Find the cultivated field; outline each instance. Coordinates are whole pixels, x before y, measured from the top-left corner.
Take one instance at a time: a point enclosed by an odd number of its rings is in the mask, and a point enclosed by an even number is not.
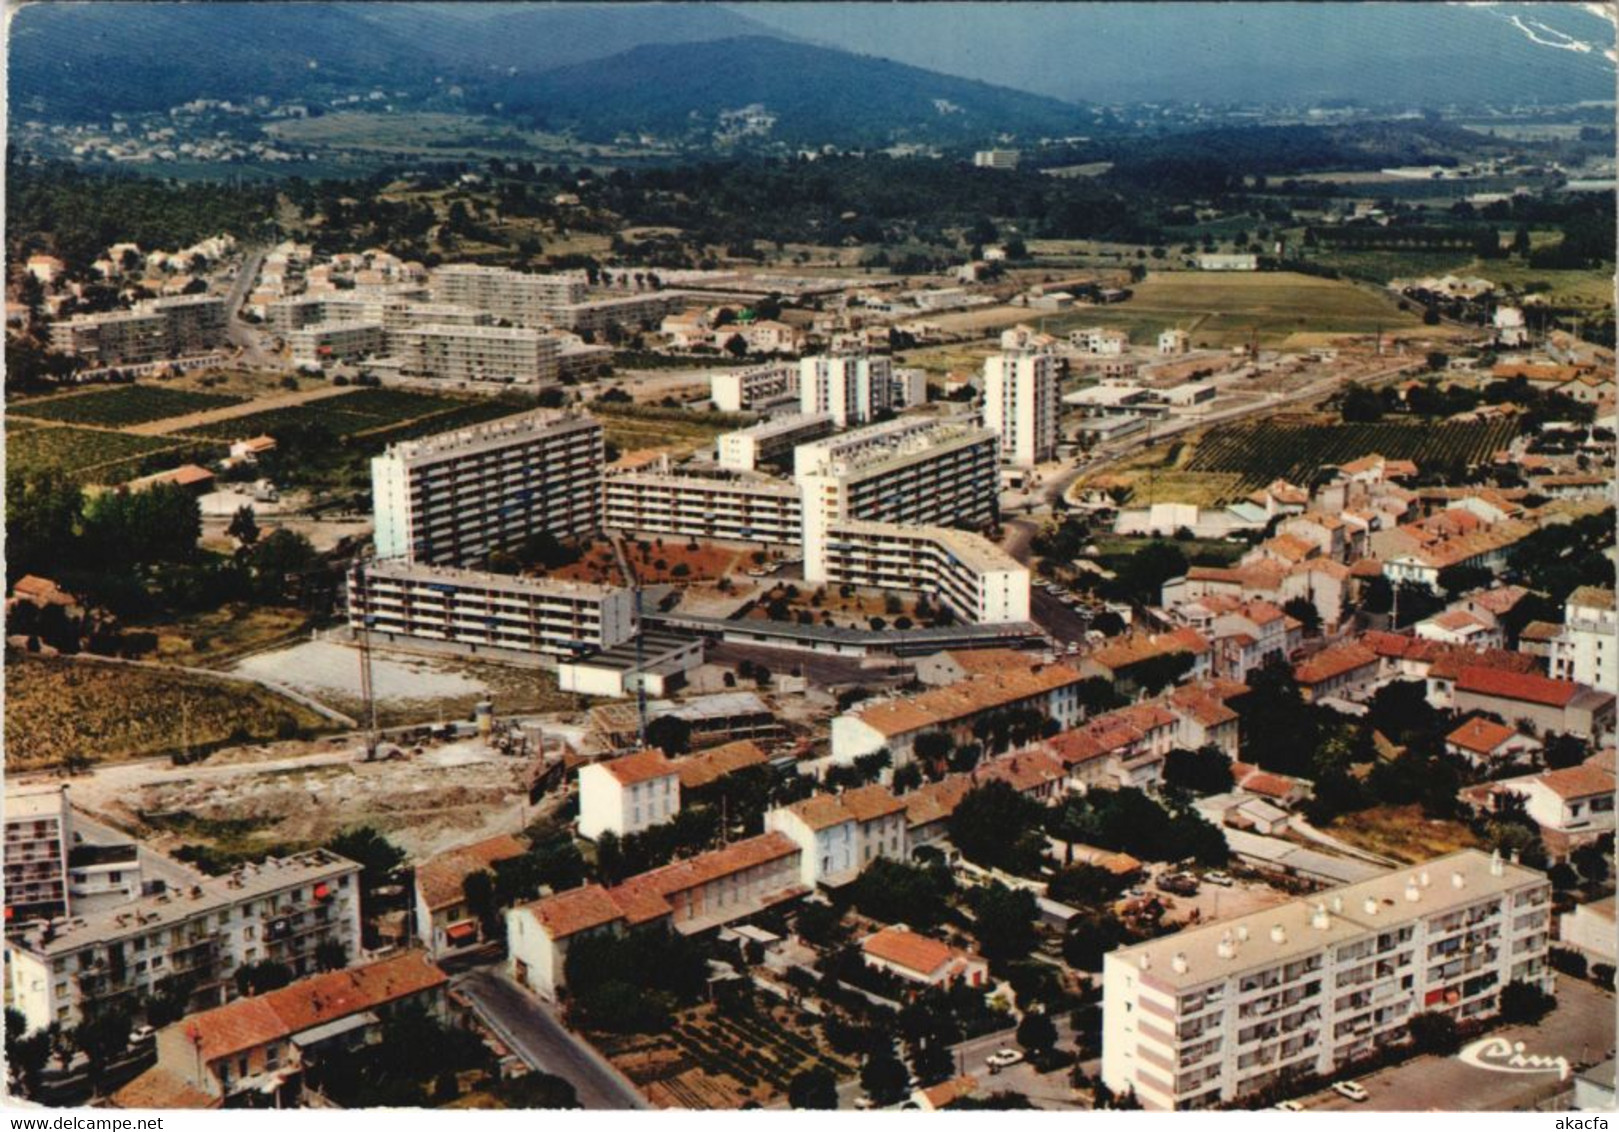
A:
[[[252,686],[144,667],[51,658],[13,657],[5,663],[6,764],[10,769],[20,770],[58,764],[69,754],[79,754],[95,762],[168,754],[188,746],[194,751],[219,744],[285,737],[327,726],[326,721],[308,709]]]
[[[152,438],[117,432],[70,427],[17,427],[15,422],[7,421],[6,465],[32,472],[50,469],[62,472],[88,483],[117,483],[130,478],[141,459],[156,452],[184,447],[171,438]]]
[[[526,406],[501,400],[456,398],[399,390],[361,389],[310,404],[278,408],[186,429],[185,436],[226,439],[265,434],[273,436],[283,430],[318,425],[339,436],[377,436],[391,442],[417,434],[443,431],[523,411]]]
[[[1353,334],[1420,324],[1417,314],[1400,311],[1393,300],[1348,283],[1285,272],[1237,273],[1178,272],[1154,273],[1133,288],[1134,296],[1118,309],[1122,314],[1165,318],[1190,330],[1195,343],[1218,346],[1245,343],[1256,330],[1262,342],[1276,341],[1299,330]]]
[[[1413,460],[1420,466],[1479,463],[1507,444],[1518,426],[1511,418],[1431,425],[1412,422],[1385,422],[1358,424],[1280,418],[1259,422],[1217,426],[1202,437],[1185,466],[1187,471],[1242,476],[1237,491],[1245,493],[1278,478],[1305,484],[1321,466],[1344,463],[1375,452],[1389,458]]]
[[[1339,816],[1327,828],[1331,835],[1361,849],[1408,863],[1424,861],[1465,848],[1479,848],[1480,841],[1467,826],[1459,822],[1424,818],[1419,805],[1381,806]]]
[[[654,406],[626,406],[618,404],[593,404],[590,409],[603,423],[606,441],[624,452],[648,449],[657,449],[685,455],[712,443],[721,432],[738,427],[753,419],[717,413],[699,414]]]
[[[105,426],[116,428],[229,406],[241,402],[243,398],[231,395],[190,391],[147,385],[127,385],[22,402],[12,409],[13,413],[27,417],[73,424]]]

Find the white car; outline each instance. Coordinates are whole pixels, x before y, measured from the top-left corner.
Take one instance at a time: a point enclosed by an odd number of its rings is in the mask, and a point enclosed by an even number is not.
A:
[[[1292,1112],[1300,1112],[1304,1111],[1303,1107],[1298,1101],[1287,1100],[1279,1103],[1274,1106],[1274,1110]]]
[[[1008,1067],[1024,1061],[1024,1054],[1020,1051],[1008,1048],[1003,1048],[986,1057],[986,1064],[991,1067],[997,1069]]]
[[[1222,887],[1231,887],[1234,883],[1233,878],[1228,874],[1222,871],[1214,871],[1204,874],[1202,879],[1206,883]]]
[[[1356,1103],[1363,1103],[1369,1099],[1369,1092],[1357,1082],[1351,1081],[1335,1082],[1331,1087],[1334,1092]]]

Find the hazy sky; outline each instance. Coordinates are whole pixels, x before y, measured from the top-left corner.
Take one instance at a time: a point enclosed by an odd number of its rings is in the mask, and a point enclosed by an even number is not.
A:
[[[732,3],[733,10],[804,39],[1058,97],[1100,101],[1158,97],[1246,97],[1284,80],[1291,87],[1318,75],[1321,95],[1335,96],[1360,79],[1370,86],[1387,81],[1377,65],[1421,71],[1392,77],[1441,85],[1496,67],[1587,73],[1612,88],[1612,68],[1601,55],[1614,44],[1613,25],[1580,4],[1118,3]]]

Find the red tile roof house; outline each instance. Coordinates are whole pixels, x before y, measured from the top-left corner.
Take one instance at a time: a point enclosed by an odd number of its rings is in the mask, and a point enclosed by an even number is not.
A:
[[[350,1049],[374,1040],[381,1020],[405,1002],[419,1002],[442,1017],[448,976],[417,950],[381,961],[300,980],[285,987],[196,1014],[161,1029],[156,1038],[157,1072],[179,1082],[179,1089],[199,1093],[231,1107],[290,1107],[298,1104],[303,1070],[325,1051]],[[176,1091],[176,1101],[188,1094]]]
[[[1538,740],[1520,733],[1513,728],[1481,716],[1468,719],[1446,736],[1445,748],[1448,753],[1465,759],[1475,767],[1488,768],[1516,761],[1532,761],[1543,748],[1543,744]]]
[[[1615,696],[1575,682],[1474,666],[1461,668],[1455,683],[1454,698],[1457,711],[1491,713],[1509,721],[1532,726],[1538,733],[1561,732],[1601,743],[1614,732]]]
[[[1232,762],[1231,767],[1235,784],[1239,791],[1262,798],[1274,804],[1287,808],[1297,805],[1311,796],[1310,784],[1303,780],[1266,771],[1256,766],[1240,762]]]
[[[1345,642],[1330,647],[1296,664],[1293,671],[1302,697],[1307,702],[1318,702],[1327,697],[1352,696],[1369,688],[1377,681],[1380,666],[1377,653],[1357,642]]]
[[[1490,782],[1464,789],[1458,793],[1463,802],[1485,813],[1493,812],[1506,794],[1522,797],[1527,815],[1540,827],[1542,842],[1552,860],[1561,860],[1580,847],[1613,837],[1615,830],[1615,777],[1611,763],[1598,756],[1576,766]]]
[[[974,988],[987,986],[989,976],[988,962],[973,953],[910,931],[901,924],[883,929],[862,940],[861,947],[866,965],[914,982],[945,987],[958,983]]]
[[[509,835],[500,835],[442,853],[416,865],[414,880],[415,925],[418,936],[434,959],[449,951],[479,943],[482,939],[481,926],[466,904],[464,885],[466,878],[478,872],[491,871],[498,862],[522,856],[527,850],[526,845]]]
[[[565,984],[566,951],[576,942],[602,932],[617,934],[642,926],[661,923],[682,934],[694,935],[745,919],[775,905],[804,896],[810,890],[800,880],[800,847],[780,832],[769,832],[629,878],[611,889],[593,883],[549,896],[507,911],[507,931],[511,973],[519,983],[546,998],[555,998]]]

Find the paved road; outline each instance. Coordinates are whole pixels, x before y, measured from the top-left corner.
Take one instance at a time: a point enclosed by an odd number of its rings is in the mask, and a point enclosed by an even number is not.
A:
[[[1371,1096],[1359,1105],[1326,1090],[1303,1100],[1306,1109],[1325,1111],[1519,1111],[1527,1109],[1559,1086],[1557,1073],[1507,1074],[1478,1068],[1451,1057],[1425,1056],[1359,1079]],[[1594,1064],[1612,1056],[1615,1040],[1615,997],[1584,981],[1560,976],[1557,989],[1558,1007],[1538,1025],[1504,1028],[1491,1034],[1525,1044],[1527,1054],[1567,1058],[1571,1065]]]
[[[455,986],[470,999],[481,1018],[532,1068],[567,1079],[576,1088],[579,1100],[586,1109],[605,1110],[650,1109],[643,1096],[596,1051],[561,1025],[541,1002],[495,971],[484,968],[455,977]]]
[[[243,303],[255,281],[266,253],[262,250],[254,250],[246,256],[227,295],[227,334],[230,341],[243,351],[242,362],[257,368],[273,368],[277,362],[263,351],[261,336],[255,329],[237,318]]]

